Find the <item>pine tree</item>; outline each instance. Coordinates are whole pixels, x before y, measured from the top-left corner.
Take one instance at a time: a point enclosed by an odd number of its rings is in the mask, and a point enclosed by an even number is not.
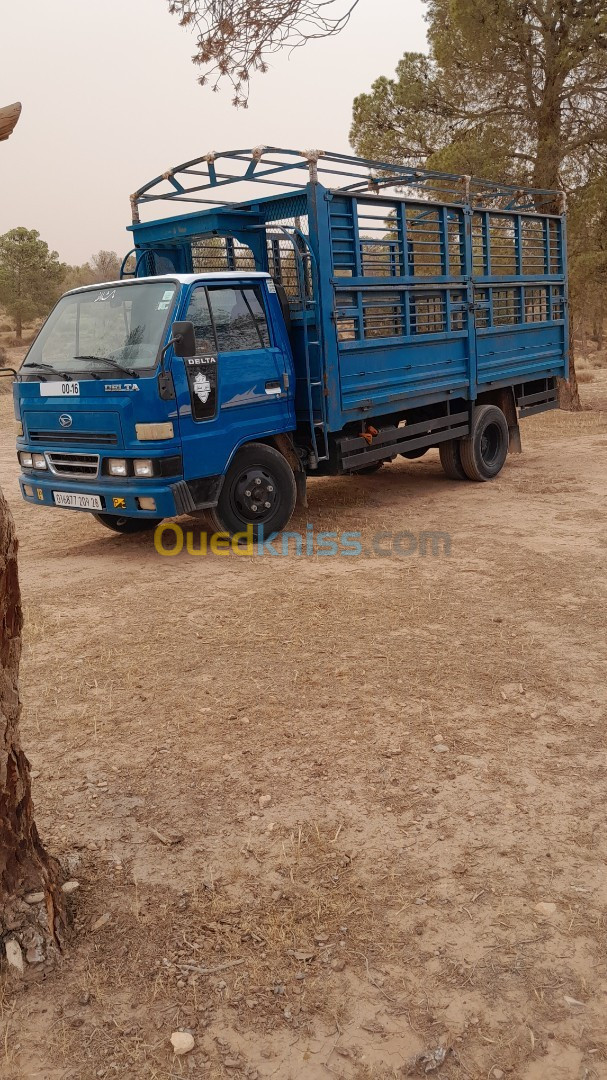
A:
[[[50,251],[47,243],[41,240],[38,231],[16,228],[0,236],[0,302],[14,322],[17,341],[21,341],[24,323],[39,315],[46,314],[61,292],[65,268],[60,262],[57,252]]]

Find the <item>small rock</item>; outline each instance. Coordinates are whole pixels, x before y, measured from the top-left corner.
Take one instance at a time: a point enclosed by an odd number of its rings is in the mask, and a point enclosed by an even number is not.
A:
[[[272,800],[271,796],[266,794],[260,796],[258,802],[261,809],[267,808],[271,804]]]
[[[111,915],[108,911],[94,921],[91,926],[91,930],[94,932],[104,927],[111,921]]]
[[[444,740],[442,734],[438,734],[434,736],[434,742],[437,743],[443,743]]]
[[[505,1074],[503,1070],[499,1068],[495,1067],[492,1071],[491,1076],[496,1080],[503,1080]]]
[[[175,1055],[182,1056],[188,1053],[194,1048],[195,1042],[194,1038],[191,1033],[183,1031],[174,1031],[171,1036],[170,1039]]]
[[[530,715],[531,719],[534,720],[538,719],[539,715],[540,714],[536,711],[532,711]],[[495,1070],[493,1074],[494,1076],[496,1075]],[[502,1075],[503,1077],[503,1072]]]
[[[331,961],[331,967],[334,971],[339,972],[343,971],[345,967],[345,960],[341,958],[336,958]]]
[[[19,942],[14,938],[10,938],[4,943],[7,962],[9,966],[20,974],[24,972],[23,954]]]
[[[449,752],[449,749],[447,745],[443,743],[438,743],[433,748],[434,752],[438,753],[442,753]]]
[[[76,880],[69,880],[64,882],[62,886],[62,890],[64,894],[69,895],[71,894],[80,888],[80,883]]]
[[[29,964],[42,963],[46,958],[45,951],[41,945],[33,945],[26,950],[26,959]]]
[[[24,898],[26,903],[32,905],[40,903],[44,901],[44,893],[43,891],[27,893]]]
[[[548,916],[555,914],[557,907],[555,903],[549,902],[540,902],[536,904],[534,909],[539,913]]]
[[[239,1068],[239,1063],[238,1059],[228,1057],[223,1060],[223,1064],[225,1068],[230,1069],[234,1069]]]

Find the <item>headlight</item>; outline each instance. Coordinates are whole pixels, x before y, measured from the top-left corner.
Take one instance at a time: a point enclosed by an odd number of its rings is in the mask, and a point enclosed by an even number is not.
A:
[[[150,459],[134,459],[134,474],[138,477],[152,477],[154,474],[154,462]]]
[[[22,452],[18,455],[21,466],[25,468],[33,468],[33,464],[32,453]]]
[[[108,471],[110,475],[117,476],[127,476],[127,463],[125,459],[108,459]]]
[[[36,469],[43,470],[47,470],[47,463],[45,458],[43,454],[35,453],[32,455],[33,467]]]

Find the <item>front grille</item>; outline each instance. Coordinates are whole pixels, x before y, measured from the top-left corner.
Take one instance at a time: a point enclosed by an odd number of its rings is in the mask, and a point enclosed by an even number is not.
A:
[[[99,455],[94,454],[48,453],[46,456],[51,470],[55,475],[85,478],[96,478],[99,470]]]
[[[53,442],[58,443],[84,443],[98,445],[117,445],[118,438],[115,433],[107,432],[99,433],[93,432],[53,431],[46,431],[38,430],[34,431],[28,430],[28,437],[32,442],[45,443]]]

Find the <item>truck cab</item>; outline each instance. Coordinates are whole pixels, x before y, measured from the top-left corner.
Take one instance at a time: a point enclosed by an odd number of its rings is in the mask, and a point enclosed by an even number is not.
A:
[[[272,439],[290,432],[295,428],[293,359],[277,290],[267,272],[199,274],[134,278],[70,291],[60,299],[31,347],[14,386],[22,494],[28,502],[94,513],[100,522],[121,533],[153,527],[164,518],[216,505],[226,474],[243,444],[260,443],[259,460],[248,458],[237,479],[232,501],[243,518],[216,523],[233,530],[254,522],[273,528],[279,501],[286,500],[279,519],[294,506],[292,471],[284,493],[281,489],[281,454],[277,476],[272,469]]]

